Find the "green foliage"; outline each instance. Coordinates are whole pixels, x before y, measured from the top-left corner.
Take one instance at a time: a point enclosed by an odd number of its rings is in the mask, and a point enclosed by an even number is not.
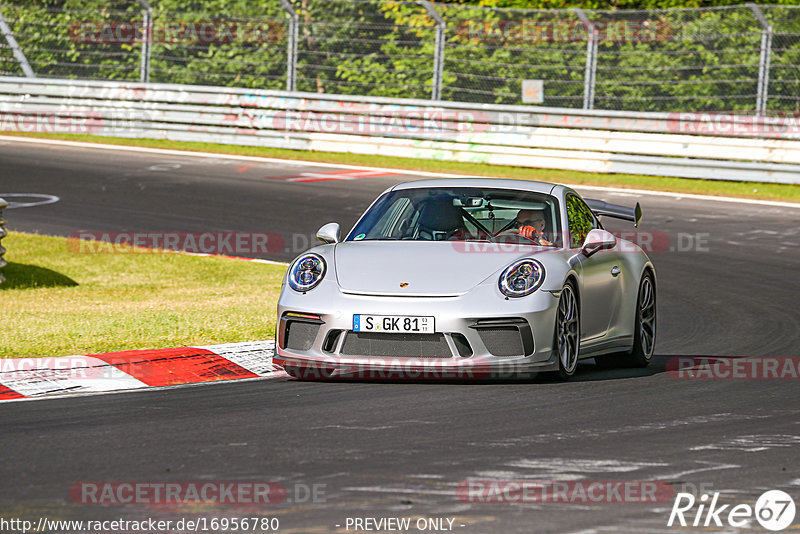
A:
[[[275,311],[285,266],[260,264],[226,258],[193,256],[108,247],[96,242],[81,250],[80,246],[66,238],[11,232],[3,241],[9,263],[3,270],[7,280],[0,286],[0,303],[5,321],[13,325],[0,339],[0,358],[83,354],[143,348],[194,346],[274,338]]]
[[[570,248],[577,248],[582,246],[586,236],[592,228],[593,222],[591,214],[583,204],[579,202],[575,196],[570,196],[567,200],[566,204],[567,216],[569,224],[570,244]]]
[[[586,9],[620,10],[661,9],[684,8],[715,7],[737,5],[743,4],[742,0],[476,0],[444,0],[445,3],[470,4],[488,7],[524,9],[567,9],[576,7]],[[755,2],[783,5],[795,5],[797,0],[778,0],[767,2]]]
[[[139,9],[130,3],[99,2],[95,0],[52,0],[29,2],[19,0],[2,2],[3,13],[14,33],[15,37],[35,72],[50,77],[79,78],[97,78],[113,80],[129,80],[138,78],[139,55],[128,45],[105,43],[101,44],[81,42],[81,24],[98,25],[103,22],[137,20],[141,20]],[[6,71],[12,74],[21,75],[21,70],[9,52],[0,57],[0,71]]]
[[[745,6],[709,9],[663,10],[668,7],[701,7],[730,5],[733,0],[588,0],[453,0],[434,4],[447,23],[442,95],[445,100],[487,103],[520,104],[523,79],[544,80],[544,106],[579,107],[583,104],[587,45],[587,32],[571,8],[579,5],[602,30],[598,44],[594,106],[598,108],[652,111],[751,111],[755,109],[762,32],[752,12]],[[301,91],[398,97],[429,98],[431,94],[436,31],[435,22],[420,4],[395,0],[290,0],[298,14],[297,89]],[[150,81],[273,89],[285,89],[289,20],[278,0],[151,0],[155,25]],[[109,28],[123,20],[141,24],[143,13],[135,0],[5,0],[3,11],[38,76],[126,80],[139,80],[142,40],[119,42],[81,40],[86,22]],[[796,112],[800,103],[800,9],[771,4],[762,8],[776,30],[772,45],[769,110]],[[234,29],[234,39],[193,39],[191,33],[205,23]],[[21,75],[20,68],[7,47],[0,47],[0,75]],[[625,9],[650,7],[658,10],[634,13]]]

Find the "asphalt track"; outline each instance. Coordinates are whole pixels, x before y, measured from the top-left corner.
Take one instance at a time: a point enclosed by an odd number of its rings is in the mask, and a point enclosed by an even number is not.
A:
[[[800,265],[800,210],[646,195],[637,197],[595,192],[590,195],[618,203],[639,200],[646,215],[642,227],[669,235],[669,246],[651,255],[658,271],[658,338],[654,363],[645,370],[598,370],[590,361],[580,366],[577,378],[565,384],[541,379],[518,383],[336,383],[272,380],[4,404],[0,409],[0,450],[3,456],[0,517],[93,519],[265,515],[280,518],[281,532],[346,532],[347,517],[452,517],[455,532],[675,532],[666,526],[672,503],[478,503],[457,499],[456,488],[467,479],[502,480],[664,481],[679,489],[721,492],[724,504],[752,503],[766,489],[784,489],[800,504],[800,397],[797,380],[678,380],[665,372],[666,361],[675,356],[800,357],[799,269]],[[321,224],[338,220],[347,229],[378,192],[410,175],[295,183],[285,177],[340,170],[285,163],[248,164],[237,161],[16,143],[0,138],[0,193],[36,193],[60,196],[58,203],[7,211],[10,229],[68,236],[75,231],[267,231],[282,234],[288,246],[269,258],[285,261],[294,256],[292,241],[310,237]],[[68,488],[77,481],[238,481],[281,481],[290,491],[291,501],[255,509],[223,506],[82,506],[71,501]],[[293,493],[315,484],[324,492],[312,503]]]

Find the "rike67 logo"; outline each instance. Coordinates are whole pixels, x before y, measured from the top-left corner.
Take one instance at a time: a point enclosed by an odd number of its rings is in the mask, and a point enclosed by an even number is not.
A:
[[[794,522],[796,510],[794,501],[791,496],[781,490],[769,490],[762,494],[753,506],[744,503],[736,504],[719,504],[720,492],[715,492],[710,500],[708,494],[702,494],[698,500],[692,493],[677,493],[667,526],[716,527],[730,526],[736,528],[747,528],[754,527],[756,522],[763,528],[770,531],[781,531],[789,527]],[[697,511],[693,510],[697,504]]]

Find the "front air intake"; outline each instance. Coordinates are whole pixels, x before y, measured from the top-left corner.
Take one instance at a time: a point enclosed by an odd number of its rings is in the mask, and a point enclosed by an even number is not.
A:
[[[394,334],[363,332],[350,332],[346,335],[342,349],[341,354],[348,356],[379,357],[389,358],[394,357],[423,358],[449,358],[453,355],[442,333],[429,334]]]

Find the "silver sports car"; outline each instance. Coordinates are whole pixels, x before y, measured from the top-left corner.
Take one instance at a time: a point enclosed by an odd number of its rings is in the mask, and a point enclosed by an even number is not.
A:
[[[338,223],[328,223],[316,235],[324,243],[298,256],[287,270],[279,299],[275,359],[292,377],[304,378],[472,379],[517,376],[552,371],[564,380],[575,374],[579,358],[596,358],[599,364],[647,366],[652,358],[656,334],[656,273],[651,261],[640,247],[603,229],[599,215],[626,219],[638,226],[642,210],[584,199],[566,185],[499,179],[439,179],[403,183],[388,189],[375,200],[344,239],[340,239]]]

